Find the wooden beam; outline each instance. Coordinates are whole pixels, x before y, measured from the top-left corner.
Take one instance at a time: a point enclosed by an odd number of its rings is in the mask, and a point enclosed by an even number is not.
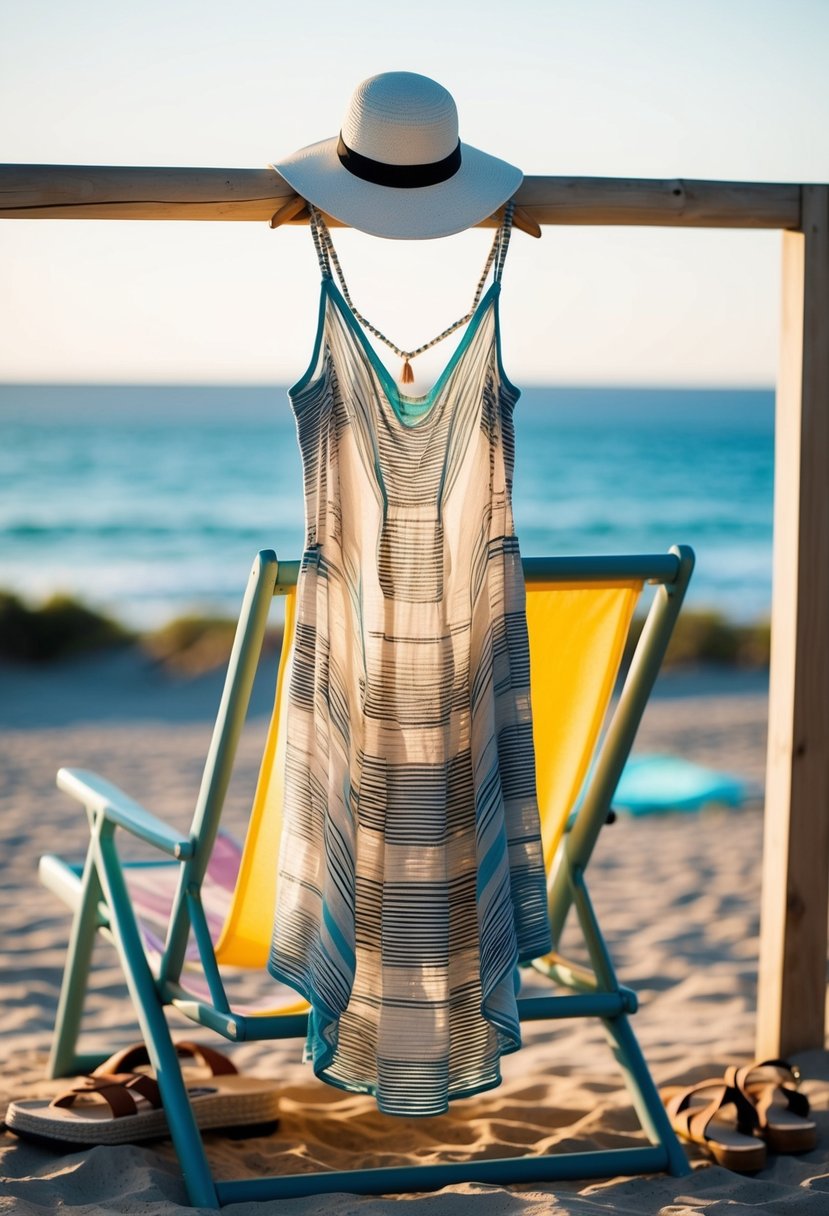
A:
[[[207,168],[161,168],[23,164],[0,166],[0,217],[37,219],[208,220],[266,221],[294,192],[274,170],[227,170]]]
[[[154,168],[24,164],[0,166],[0,217],[27,219],[88,219],[268,221],[294,192],[273,169]],[[519,205],[539,224],[584,225],[628,225],[797,229],[800,223],[800,186],[795,184],[732,183],[675,179],[662,180],[531,176],[525,179],[516,197]],[[289,222],[307,223],[307,217]]]
[[[776,1057],[803,1049],[824,1047],[829,884],[829,486],[829,186],[803,186],[803,232],[783,234],[781,351],[776,411],[775,495],[771,669],[757,1039],[757,1057]]]
[[[798,228],[800,221],[800,186],[787,184],[737,183],[680,179],[656,180],[638,179],[526,177],[516,197],[518,203],[540,224],[582,225],[629,225],[738,228]]]

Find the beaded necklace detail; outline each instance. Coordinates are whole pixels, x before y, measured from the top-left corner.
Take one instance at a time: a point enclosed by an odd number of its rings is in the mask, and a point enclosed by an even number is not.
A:
[[[412,350],[401,349],[363,316],[353,304],[329,231],[320,211],[313,204],[308,205],[314,242],[323,276],[330,279],[332,266],[339,282],[343,297],[356,320],[370,333],[387,346],[403,360],[400,380],[402,384],[414,383],[414,375],[410,364],[411,360],[439,343],[471,320],[480,302],[488,274],[494,263],[494,282],[499,282],[509,243],[515,204],[513,199],[506,204],[502,222],[497,230],[476,289],[469,311],[431,340]]]

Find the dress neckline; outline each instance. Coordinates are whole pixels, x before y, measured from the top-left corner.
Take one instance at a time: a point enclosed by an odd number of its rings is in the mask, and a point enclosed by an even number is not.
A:
[[[488,309],[500,293],[500,281],[493,282],[480,300],[457,347],[430,390],[425,395],[413,396],[401,393],[394,378],[367,338],[344,298],[343,294],[331,278],[324,278],[322,282],[323,291],[327,292],[366,355],[378,381],[384,397],[397,421],[407,430],[412,430],[424,425],[434,415],[434,407],[448,381],[470,344]]]

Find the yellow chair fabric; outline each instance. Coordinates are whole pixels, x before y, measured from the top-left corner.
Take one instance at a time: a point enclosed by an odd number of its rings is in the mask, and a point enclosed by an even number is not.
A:
[[[546,870],[549,876],[553,858],[588,771],[611,698],[635,607],[643,586],[639,582],[582,586],[559,584],[530,584],[527,589],[527,616],[530,642],[531,686],[537,789]]]
[[[261,969],[267,962],[273,926],[278,852],[281,832],[287,707],[296,613],[296,592],[293,588],[285,597],[285,619],[275,699],[233,899],[216,948],[217,961],[221,964]]]
[[[589,768],[613,690],[635,605],[643,587],[640,581],[586,584],[527,583],[527,602],[537,787],[547,871]],[[286,619],[274,706],[234,897],[216,949],[218,963],[258,969],[266,965],[271,941],[282,806],[287,696],[295,619],[296,596],[294,591],[286,595]],[[308,1007],[299,999],[296,1008]]]

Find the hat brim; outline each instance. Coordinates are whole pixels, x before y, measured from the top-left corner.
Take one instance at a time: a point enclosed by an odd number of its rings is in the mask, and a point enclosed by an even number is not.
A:
[[[409,188],[380,186],[358,178],[343,166],[337,154],[338,136],[308,146],[271,165],[297,193],[333,218],[371,235],[394,239],[426,239],[452,235],[475,225],[492,214],[516,192],[524,174],[516,167],[469,145],[461,143],[461,166],[451,178],[432,186]]]

